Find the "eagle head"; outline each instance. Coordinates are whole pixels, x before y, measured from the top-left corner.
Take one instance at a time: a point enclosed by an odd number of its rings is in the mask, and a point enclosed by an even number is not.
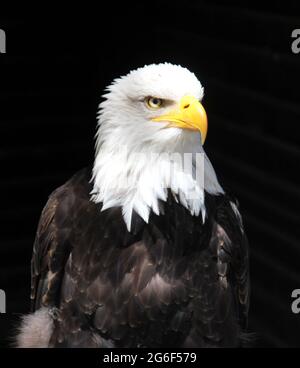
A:
[[[105,100],[100,104],[99,119],[99,128],[98,132],[100,145],[110,138],[118,144],[124,144],[130,149],[139,149],[145,145],[154,145],[151,150],[173,151],[174,145],[178,140],[197,135],[198,141],[204,143],[207,132],[207,119],[205,111],[201,103],[203,96],[203,88],[196,76],[187,69],[180,66],[165,63],[163,64],[153,64],[137,69],[122,77],[115,79],[107,89],[107,93],[103,96]]]
[[[132,71],[128,74],[115,80],[107,88],[99,107],[98,126],[96,138],[96,155],[93,172],[94,187],[92,193],[94,202],[102,202],[102,210],[116,206],[122,206],[125,221],[130,229],[132,210],[136,211],[147,223],[151,210],[159,215],[158,200],[166,201],[168,188],[193,215],[198,215],[201,211],[203,219],[205,214],[204,203],[204,193],[205,181],[210,183],[208,190],[215,191],[222,191],[215,176],[214,171],[203,150],[203,146],[207,133],[207,118],[206,113],[201,103],[204,93],[203,87],[195,75],[187,69],[180,66],[167,63],[148,65]],[[206,179],[203,174],[197,179],[191,173],[185,174],[174,161],[174,153],[181,158],[186,154],[191,154],[191,166],[196,167],[195,154],[202,154],[209,174]]]

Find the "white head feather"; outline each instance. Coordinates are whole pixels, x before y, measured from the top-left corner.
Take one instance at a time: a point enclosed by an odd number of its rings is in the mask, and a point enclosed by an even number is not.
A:
[[[154,64],[132,71],[126,76],[116,79],[107,89],[107,93],[102,97],[106,98],[100,105],[96,146],[96,155],[93,170],[94,187],[92,193],[92,200],[98,203],[103,203],[102,210],[112,207],[118,206],[122,207],[123,214],[128,230],[130,230],[133,210],[147,222],[151,211],[159,215],[158,200],[166,201],[169,187],[177,200],[189,210],[192,214],[197,216],[201,213],[204,222],[205,214],[204,189],[213,194],[224,193],[219,184],[214,170],[202,147],[200,133],[194,131],[172,127],[165,129],[167,123],[158,123],[151,120],[157,113],[147,108],[144,102],[146,97],[153,96],[171,101],[167,106],[161,108],[161,115],[178,104],[182,97],[186,95],[192,95],[201,101],[203,97],[203,87],[194,74],[179,65],[166,64]],[[174,157],[183,158],[183,154],[189,154],[194,168],[200,165],[204,174],[199,177],[185,171]],[[195,159],[196,154],[202,154],[202,163]]]

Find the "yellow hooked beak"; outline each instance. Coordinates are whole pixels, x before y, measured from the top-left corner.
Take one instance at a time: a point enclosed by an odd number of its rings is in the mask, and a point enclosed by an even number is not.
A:
[[[151,119],[156,122],[167,122],[169,123],[168,127],[176,127],[184,129],[188,129],[196,131],[200,131],[201,135],[202,144],[204,144],[206,138],[207,132],[207,116],[204,108],[200,102],[193,96],[184,96],[181,100],[178,108],[173,110],[166,114]]]

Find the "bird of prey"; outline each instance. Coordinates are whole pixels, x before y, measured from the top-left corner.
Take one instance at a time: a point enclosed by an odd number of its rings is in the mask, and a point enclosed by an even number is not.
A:
[[[31,266],[32,277],[31,290],[32,312],[22,318],[17,339],[18,347],[175,347],[179,348],[218,347],[242,347],[243,336],[246,331],[249,299],[248,245],[236,200],[225,193],[203,148],[207,132],[207,115],[201,103],[204,92],[202,85],[192,72],[178,65],[163,63],[145,66],[117,79],[107,88],[99,107],[94,164],[89,168],[83,169],[51,194],[41,216],[34,245]]]

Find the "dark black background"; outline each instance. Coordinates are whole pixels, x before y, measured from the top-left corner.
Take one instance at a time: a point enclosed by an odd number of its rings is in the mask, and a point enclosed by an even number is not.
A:
[[[201,0],[195,1],[172,1],[124,2],[120,6],[117,1],[110,5],[99,2],[97,9],[89,4],[71,5],[66,9],[49,5],[24,11],[19,8],[8,11],[1,9],[0,26],[7,33],[7,54],[0,54],[0,287],[7,293],[7,314],[0,315],[0,346],[5,346],[18,315],[29,310],[30,266],[31,251],[39,216],[49,194],[80,168],[92,163],[97,108],[103,89],[112,79],[137,67],[154,62],[167,61],[180,64],[195,72],[205,87],[204,103],[209,117],[209,132],[205,147],[224,187],[238,197],[251,247],[251,269],[252,293],[249,328],[258,334],[257,347],[300,347],[300,316],[291,312],[292,290],[300,287],[299,259],[300,255],[299,183],[300,83],[300,55],[291,52],[292,30],[300,27],[300,1],[271,2]]]

